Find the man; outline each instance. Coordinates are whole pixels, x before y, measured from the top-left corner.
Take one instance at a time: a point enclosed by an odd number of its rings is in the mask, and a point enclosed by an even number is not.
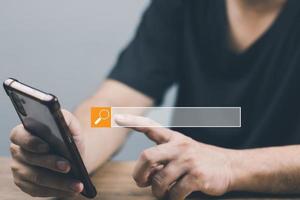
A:
[[[247,191],[273,193],[300,193],[300,111],[299,107],[300,43],[299,33],[300,3],[296,0],[153,0],[143,17],[135,38],[123,52],[108,78],[94,95],[81,104],[73,114],[66,111],[64,113],[89,172],[93,171],[111,157],[120,147],[128,136],[127,130],[119,129],[100,130],[89,128],[89,108],[95,105],[146,107],[159,104],[167,88],[174,83],[178,84],[179,88],[176,106],[241,106],[243,110],[243,128],[179,129],[173,130],[161,128],[134,128],[141,125],[147,126],[155,123],[148,119],[132,116],[117,116],[116,122],[145,133],[150,139],[156,142],[157,146],[144,150],[138,160],[133,176],[139,187],[151,186],[155,196],[162,197],[167,195],[172,199],[182,199],[195,190],[211,195],[221,195],[230,191]],[[27,132],[21,124],[12,130],[11,137],[12,167],[15,183],[24,191],[33,196],[70,196],[78,194],[83,188],[82,183],[64,177],[63,173],[70,171],[70,166],[65,159],[48,153],[49,147],[45,142]]]

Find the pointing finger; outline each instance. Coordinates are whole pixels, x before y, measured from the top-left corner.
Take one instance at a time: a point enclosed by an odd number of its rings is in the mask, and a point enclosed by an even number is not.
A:
[[[115,122],[120,126],[122,126],[133,129],[134,130],[145,133],[146,136],[150,139],[158,144],[169,142],[170,139],[172,135],[173,131],[170,130],[165,128],[161,127],[161,125],[151,119],[139,116],[129,115],[115,115],[114,118]]]

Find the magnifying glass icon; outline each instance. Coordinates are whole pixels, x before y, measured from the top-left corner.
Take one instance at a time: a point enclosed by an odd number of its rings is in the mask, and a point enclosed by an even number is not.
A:
[[[108,110],[104,109],[99,112],[99,117],[95,120],[94,124],[97,125],[102,121],[105,120],[109,119],[110,115],[110,112]]]

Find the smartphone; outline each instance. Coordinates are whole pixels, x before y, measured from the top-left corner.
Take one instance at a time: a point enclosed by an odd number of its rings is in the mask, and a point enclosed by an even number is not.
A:
[[[4,88],[12,103],[25,129],[34,135],[40,138],[49,144],[51,153],[56,154],[65,158],[71,163],[71,170],[67,175],[82,182],[84,186],[84,189],[81,194],[89,198],[93,198],[97,195],[97,191],[91,181],[87,171],[68,127],[62,114],[58,100],[58,98],[53,95],[31,87],[20,82],[15,79],[10,78],[5,80],[3,84]]]

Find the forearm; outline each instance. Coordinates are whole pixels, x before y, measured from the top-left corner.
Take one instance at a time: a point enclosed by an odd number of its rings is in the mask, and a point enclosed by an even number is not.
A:
[[[106,80],[102,85],[100,89],[91,97],[78,106],[74,113],[77,118],[79,119],[85,139],[85,152],[84,161],[87,168],[89,172],[93,171],[107,160],[121,147],[128,135],[128,130],[119,128],[90,128],[90,111],[91,107],[98,106],[123,107],[147,107],[153,105],[153,100],[150,98],[127,86],[119,82],[112,80]],[[127,114],[133,114],[140,115],[144,112],[143,109],[130,109]]]
[[[111,158],[112,155],[121,147],[124,142],[126,138],[128,133],[125,129],[115,128],[106,128],[100,129],[90,127],[90,110],[92,106],[112,106],[111,102],[105,101],[100,101],[96,98],[90,98],[84,102],[78,107],[74,113],[80,122],[85,139],[84,138],[85,144],[85,152],[84,161],[87,168],[89,172],[91,172],[101,165],[106,161]]]
[[[247,191],[252,192],[275,193],[300,193],[300,145],[293,145],[295,146],[274,147],[246,150],[233,150],[232,165],[233,172],[232,179],[232,183],[229,190],[234,191]]]

